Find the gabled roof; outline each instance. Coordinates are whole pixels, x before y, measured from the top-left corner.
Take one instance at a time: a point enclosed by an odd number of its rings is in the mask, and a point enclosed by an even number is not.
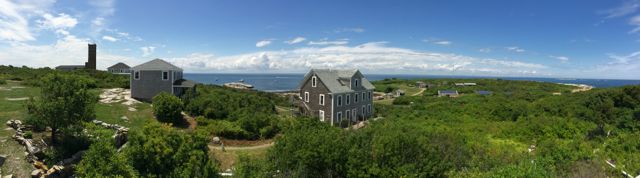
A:
[[[327,88],[330,92],[334,93],[338,93],[353,92],[350,86],[350,81],[353,76],[360,73],[357,69],[344,70],[322,69],[311,69],[311,71],[307,73],[298,88],[301,88],[308,79],[315,74],[318,78]],[[371,90],[375,88],[363,75],[360,85],[366,89]]]
[[[197,82],[189,80],[183,79],[178,79],[180,80],[176,80],[173,84],[173,87],[177,87],[190,88],[194,87],[197,83]]]
[[[131,69],[134,70],[167,70],[178,71],[182,71],[182,69],[168,62],[161,59],[155,59],[150,61],[136,66]]]
[[[439,90],[438,93],[441,94],[458,94],[457,90]]]
[[[109,69],[127,69],[131,68],[131,67],[121,62],[118,63],[110,67],[107,68]]]

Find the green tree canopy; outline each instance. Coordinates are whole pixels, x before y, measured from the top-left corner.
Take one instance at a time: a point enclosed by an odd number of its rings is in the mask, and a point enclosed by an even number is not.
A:
[[[78,177],[125,177],[123,178],[137,177],[137,173],[129,163],[123,154],[117,153],[115,148],[113,144],[109,142],[105,141],[101,141],[91,145],[88,151],[86,151],[81,162],[77,165],[76,169],[76,173]]]
[[[159,121],[166,122],[175,123],[173,124],[179,123],[183,121],[182,113],[183,103],[179,98],[171,94],[163,92],[153,97],[153,112],[156,117]]]
[[[186,134],[172,129],[169,125],[153,124],[148,124],[140,131],[134,131],[130,136],[127,149],[125,147],[125,153],[141,176],[148,177],[158,177],[162,176],[175,177],[217,177],[216,164],[208,153],[207,138],[204,133],[196,133]]]
[[[89,90],[89,83],[87,78],[75,75],[56,73],[52,73],[42,79],[41,88],[42,92],[40,97],[28,103],[28,110],[35,118],[41,121],[51,128],[52,141],[55,145],[58,131],[62,130],[63,132],[67,130],[76,129],[80,126],[82,121],[87,121],[95,118],[95,105],[98,99],[97,94]]]

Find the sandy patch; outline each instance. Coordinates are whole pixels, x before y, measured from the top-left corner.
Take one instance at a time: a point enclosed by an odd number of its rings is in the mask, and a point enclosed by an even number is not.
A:
[[[131,93],[129,89],[119,88],[114,88],[112,89],[104,89],[102,93],[100,95],[100,102],[108,104],[109,103],[121,103],[121,104],[129,106],[134,104],[141,103],[141,102],[131,98]]]

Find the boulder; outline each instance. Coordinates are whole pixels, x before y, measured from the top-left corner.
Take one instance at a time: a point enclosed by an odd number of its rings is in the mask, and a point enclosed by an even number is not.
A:
[[[40,169],[36,169],[31,172],[31,177],[34,178],[38,178],[42,175],[42,171]]]
[[[220,142],[220,138],[218,137],[213,137],[212,142],[215,144],[219,144]]]
[[[0,167],[3,165],[8,156],[6,155],[0,155]]]
[[[4,175],[6,176],[2,176],[2,178],[13,178],[13,176],[11,175]]]

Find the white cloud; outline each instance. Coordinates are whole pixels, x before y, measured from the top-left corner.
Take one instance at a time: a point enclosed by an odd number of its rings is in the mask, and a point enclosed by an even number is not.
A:
[[[194,53],[188,56],[168,59],[189,71],[200,72],[235,72],[239,71],[278,72],[305,72],[311,68],[357,68],[378,73],[397,73],[466,74],[511,75],[529,75],[542,73],[549,68],[545,65],[508,60],[484,59],[454,54],[415,51],[410,49],[391,47],[386,46],[386,42],[375,42],[352,46],[305,47],[291,50],[275,51],[265,51],[229,56],[216,56],[212,54],[200,53]]]
[[[609,55],[610,62],[600,65],[596,66],[596,74],[594,75],[598,75],[601,77],[604,73],[608,76],[613,76],[617,78],[632,79],[639,79],[640,73],[640,51],[631,53],[625,56],[621,56],[610,54]]]
[[[91,26],[91,35],[95,37],[96,37],[102,33],[105,29],[108,29],[109,24],[107,18],[112,16],[115,12],[115,0],[89,0],[89,4],[91,5],[92,11],[94,13],[95,17],[92,21]]]
[[[32,45],[21,43],[16,43],[13,45],[0,51],[0,57],[3,65],[9,65],[20,66],[25,65],[31,67],[54,67],[60,65],[83,65],[87,58],[87,44],[90,43],[90,39],[78,38],[72,35],[68,35],[61,38],[52,44],[38,45]],[[98,55],[97,66],[100,70],[119,62],[124,62],[128,64],[138,64],[141,62],[129,57],[111,54],[105,52],[98,47]]]
[[[119,39],[116,38],[111,36],[106,35],[101,38],[104,40],[106,40],[111,42],[115,42],[119,40]]]
[[[438,42],[434,42],[434,44],[447,46],[452,44],[452,42],[450,41],[436,41]]]
[[[32,32],[31,33],[29,22],[30,22],[30,18],[42,15],[45,12],[50,8],[55,1],[53,0],[42,0],[37,2],[37,3],[29,1],[18,1],[0,0],[0,40],[17,41],[17,42],[24,41],[31,41],[36,39]]]
[[[75,27],[78,23],[77,19],[72,17],[67,14],[61,13],[56,16],[47,13],[42,16],[43,18],[42,20],[38,20],[38,22],[42,28],[49,29],[69,29]]]
[[[628,24],[634,26],[634,30],[633,28],[632,30],[628,32],[631,33],[635,33],[639,31],[640,31],[640,15],[638,15],[633,17],[629,20]]]
[[[147,57],[151,55],[154,51],[156,47],[152,46],[144,46],[146,47],[141,47],[140,50],[141,50],[143,54],[142,55],[143,57]]]
[[[493,50],[490,48],[482,48],[477,50],[480,52],[485,53],[489,53]]]
[[[633,1],[628,1],[617,7],[598,12],[602,14],[606,15],[606,18],[612,18],[625,16],[637,12],[640,7],[640,2],[637,0],[631,0]]]
[[[437,45],[448,46],[452,44],[453,44],[453,42],[446,40],[444,40],[431,38],[430,39],[426,39],[422,40],[424,42],[433,44]]]
[[[267,46],[271,44],[272,42],[272,40],[260,40],[262,41],[258,41],[255,46],[259,48]]]
[[[550,55],[549,57],[559,60],[561,63],[567,63],[569,60],[569,58],[565,56],[556,56]]]
[[[306,38],[302,37],[297,37],[295,38],[294,38],[288,41],[285,41],[285,43],[289,44],[293,44],[300,43],[306,40]]]
[[[332,41],[328,41],[326,38],[318,41],[310,41],[309,40],[308,45],[345,45],[349,43],[349,40],[347,39],[340,39]]]
[[[334,33],[341,33],[348,32],[361,33],[365,31],[365,29],[358,27],[354,27],[356,28],[342,28],[336,29],[335,28]]]
[[[505,49],[509,50],[509,51],[521,53],[527,51],[523,49],[515,46],[511,46],[513,47],[505,47]]]

